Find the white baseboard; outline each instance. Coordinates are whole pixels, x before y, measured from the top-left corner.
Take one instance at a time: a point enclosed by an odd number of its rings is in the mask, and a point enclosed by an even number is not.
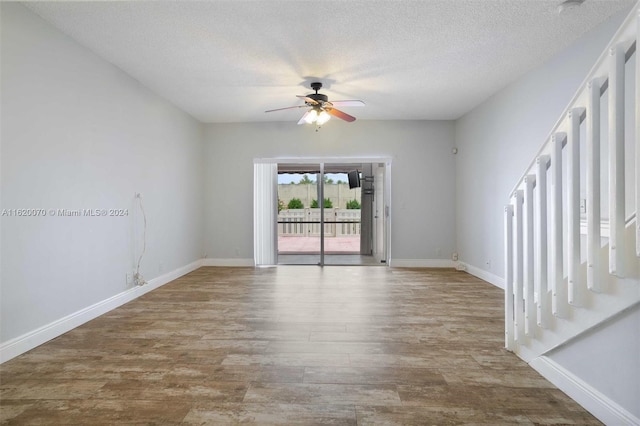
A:
[[[494,274],[479,268],[472,265],[467,264],[463,262],[460,262],[460,269],[466,271],[466,272],[492,284],[497,287],[504,290],[504,279]]]
[[[640,425],[640,419],[600,392],[546,356],[540,356],[530,362],[530,366],[574,400],[593,415],[605,424],[610,425]]]
[[[206,258],[202,260],[202,266],[215,266],[238,267],[251,267],[255,266],[254,259],[250,258],[230,258],[226,259],[210,258]]]
[[[448,259],[391,259],[390,264],[391,267],[423,268],[455,268],[458,263]]]
[[[36,347],[73,329],[149,292],[198,268],[203,264],[201,259],[185,266],[178,268],[159,277],[149,280],[145,286],[137,286],[87,307],[27,333],[3,343],[0,346],[0,363],[3,363]]]
[[[189,264],[166,273],[158,277],[149,280],[148,284],[142,287],[135,287],[145,292],[139,295],[139,296],[170,282],[195,270],[202,266],[202,258]]]

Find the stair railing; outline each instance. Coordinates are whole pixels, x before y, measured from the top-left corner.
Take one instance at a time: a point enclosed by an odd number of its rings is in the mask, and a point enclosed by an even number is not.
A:
[[[504,211],[505,219],[505,347],[513,352],[518,344],[526,344],[526,339],[535,336],[535,327],[549,327],[550,315],[567,318],[569,306],[580,306],[582,291],[600,292],[601,288],[599,280],[601,264],[601,154],[601,96],[608,95],[608,151],[609,274],[624,277],[625,229],[629,219],[625,215],[625,94],[625,65],[635,54],[640,25],[640,1],[617,32],[552,130],[545,142],[512,191]],[[635,55],[635,107],[635,206],[640,206],[640,185],[638,174],[640,167],[640,55]],[[581,215],[585,208],[580,199],[581,170],[584,166],[586,173],[586,280],[581,277]],[[636,255],[640,257],[640,221],[635,219]],[[581,126],[584,121],[586,161],[581,161]]]

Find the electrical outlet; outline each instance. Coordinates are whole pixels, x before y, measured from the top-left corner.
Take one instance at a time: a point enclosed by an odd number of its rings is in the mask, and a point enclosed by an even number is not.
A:
[[[580,199],[580,213],[582,214],[586,214],[587,212],[587,206],[586,199]]]
[[[455,251],[452,255],[452,260],[454,261],[458,261],[458,253],[456,252]]]

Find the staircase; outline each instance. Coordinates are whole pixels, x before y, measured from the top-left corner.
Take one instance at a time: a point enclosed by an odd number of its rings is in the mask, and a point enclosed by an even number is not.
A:
[[[636,217],[636,207],[640,205],[640,60],[635,48],[640,32],[640,3],[638,3],[590,72],[587,78],[510,194],[505,213],[505,347],[526,361],[530,362],[637,307],[640,302],[640,221]]]

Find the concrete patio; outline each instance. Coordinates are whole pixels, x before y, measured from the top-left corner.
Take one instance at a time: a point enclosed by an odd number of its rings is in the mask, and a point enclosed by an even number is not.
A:
[[[284,236],[280,235],[278,238],[278,253],[320,253],[320,237],[290,236]],[[360,253],[360,235],[353,236],[325,237],[325,253]]]

